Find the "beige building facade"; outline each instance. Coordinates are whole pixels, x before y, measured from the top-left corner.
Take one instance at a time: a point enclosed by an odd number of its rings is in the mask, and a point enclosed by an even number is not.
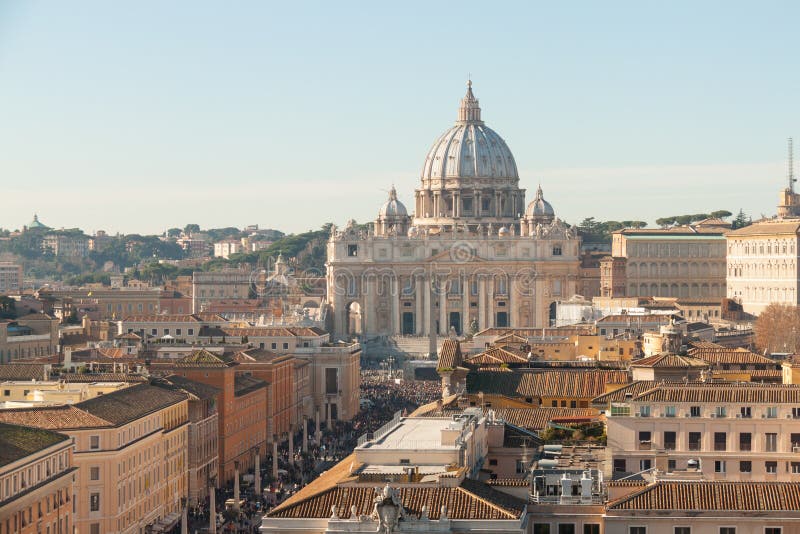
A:
[[[662,229],[625,229],[613,233],[611,260],[605,260],[601,267],[601,279],[602,297],[708,297],[721,298],[725,297],[726,267],[725,234],[730,231],[730,224],[723,221],[712,220],[705,223]]]
[[[387,201],[381,208],[375,223],[364,229],[351,221],[342,229],[333,227],[328,246],[327,293],[332,313],[332,329],[335,337],[393,335],[459,334],[495,326],[508,327],[548,326],[555,314],[555,301],[575,295],[580,276],[580,240],[574,230],[557,219],[551,205],[544,199],[541,187],[527,207],[513,155],[503,139],[481,121],[481,110],[470,86],[462,100],[456,124],[435,141],[425,160],[419,185],[414,194],[414,212],[410,215],[392,187]]]
[[[798,265],[800,238],[800,219],[775,219],[756,223],[734,231],[727,235],[727,297],[741,304],[745,312],[757,315],[771,303],[798,306],[798,287],[800,280]]]

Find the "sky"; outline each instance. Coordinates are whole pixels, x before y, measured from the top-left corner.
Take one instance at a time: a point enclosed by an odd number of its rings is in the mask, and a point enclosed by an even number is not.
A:
[[[483,120],[506,140],[514,156],[530,201],[539,182],[559,217],[574,224],[589,216],[602,220],[654,220],[660,217],[725,209],[757,217],[773,214],[787,175],[787,137],[800,138],[800,75],[797,38],[800,3],[715,1],[431,2],[297,2],[172,0],[69,1],[0,0],[0,228],[19,229],[37,215],[48,226],[127,233],[155,233],[194,222],[205,228],[250,225],[298,233],[332,222],[373,220],[393,183],[401,200],[411,208],[424,158],[432,142],[453,124],[468,76],[481,103]]]

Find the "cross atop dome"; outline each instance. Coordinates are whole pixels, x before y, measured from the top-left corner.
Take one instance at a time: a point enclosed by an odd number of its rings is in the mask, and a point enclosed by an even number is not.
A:
[[[481,111],[478,100],[474,95],[472,89],[472,82],[470,78],[467,83],[467,92],[465,96],[461,101],[458,116],[458,121],[464,123],[481,123]]]

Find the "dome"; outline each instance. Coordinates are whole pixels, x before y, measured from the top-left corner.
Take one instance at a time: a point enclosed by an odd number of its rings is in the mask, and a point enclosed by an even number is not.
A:
[[[478,100],[473,94],[470,80],[466,95],[462,100],[456,124],[439,137],[433,144],[426,157],[421,176],[423,181],[433,179],[452,177],[509,179],[518,182],[518,173],[514,157],[503,139],[493,130],[485,125],[481,119],[481,111]]]
[[[398,200],[396,190],[393,185],[389,193],[389,199],[381,208],[379,212],[379,217],[407,217],[408,215],[406,208],[403,203]]]
[[[528,204],[525,214],[527,218],[546,218],[551,219],[555,217],[554,210],[550,203],[543,198],[543,193],[540,185],[537,190],[535,199]]]
[[[34,214],[33,221],[28,224],[27,227],[29,229],[49,229],[49,227],[40,222],[37,214]]]

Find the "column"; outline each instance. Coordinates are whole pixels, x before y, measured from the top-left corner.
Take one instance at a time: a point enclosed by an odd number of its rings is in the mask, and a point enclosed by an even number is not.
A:
[[[487,283],[488,287],[487,297],[487,323],[486,327],[489,328],[493,327],[495,324],[495,319],[494,310],[495,302],[494,298],[495,288],[495,282],[493,278],[490,278]]]
[[[438,286],[439,318],[439,335],[448,335],[447,312],[447,301],[446,288],[443,280]]]
[[[460,207],[461,197],[460,192],[453,192],[453,217],[457,218],[461,216],[461,205]]]
[[[400,314],[400,288],[399,279],[396,275],[391,278],[390,288],[391,288],[390,294],[392,317],[392,333],[396,335],[401,333]]]
[[[439,216],[439,204],[440,196],[438,191],[434,191],[436,192],[433,192],[433,217],[436,218]]]
[[[487,289],[485,277],[484,275],[479,275],[478,282],[478,326],[480,331],[486,328],[486,303],[487,295],[486,293]]]
[[[212,534],[216,534],[216,523],[217,515],[216,511],[215,488],[214,484],[209,484],[209,532]]]
[[[470,312],[471,308],[470,304],[471,296],[471,287],[469,275],[465,274],[462,277],[462,335],[468,333],[471,320],[470,319]]]
[[[307,418],[303,415],[303,430],[302,447],[303,453],[308,453],[308,424]]]
[[[377,332],[376,314],[375,311],[377,308],[377,281],[376,277],[369,274],[364,274],[366,281],[362,280],[364,283],[366,294],[364,297],[365,306],[362,312],[365,318],[366,333],[373,334]]]
[[[326,428],[331,431],[331,424],[330,407],[330,403],[326,402],[325,407],[325,412]]]
[[[260,451],[256,447],[255,454],[254,482],[254,488],[260,500],[263,493],[263,489],[261,485],[260,462]]]
[[[512,273],[508,278],[508,326],[513,327],[518,324],[515,318],[515,286],[516,276]]]
[[[480,190],[474,190],[474,201],[473,199],[474,206],[473,213],[478,216],[482,216],[482,194]]]
[[[320,416],[320,411],[319,407],[317,407],[316,412],[316,417],[315,421],[316,425],[315,439],[318,446],[321,444],[321,432],[320,423],[321,425]]]
[[[233,495],[234,503],[234,510],[239,513],[240,507],[240,497],[239,474],[239,462],[235,460],[234,464],[235,468],[234,475],[234,497]]]
[[[273,446],[272,473],[273,479],[277,480],[278,476],[278,436],[273,434]]]
[[[423,335],[429,335],[431,331],[431,326],[433,322],[431,315],[433,310],[432,297],[431,282],[429,277],[426,276],[422,278],[423,290],[423,322],[422,320]]]
[[[424,297],[423,278],[417,274],[415,281],[415,334],[419,336],[424,334],[423,303]]]
[[[295,465],[294,456],[294,429],[293,425],[290,425],[288,437],[289,455],[289,464],[293,466]]]

